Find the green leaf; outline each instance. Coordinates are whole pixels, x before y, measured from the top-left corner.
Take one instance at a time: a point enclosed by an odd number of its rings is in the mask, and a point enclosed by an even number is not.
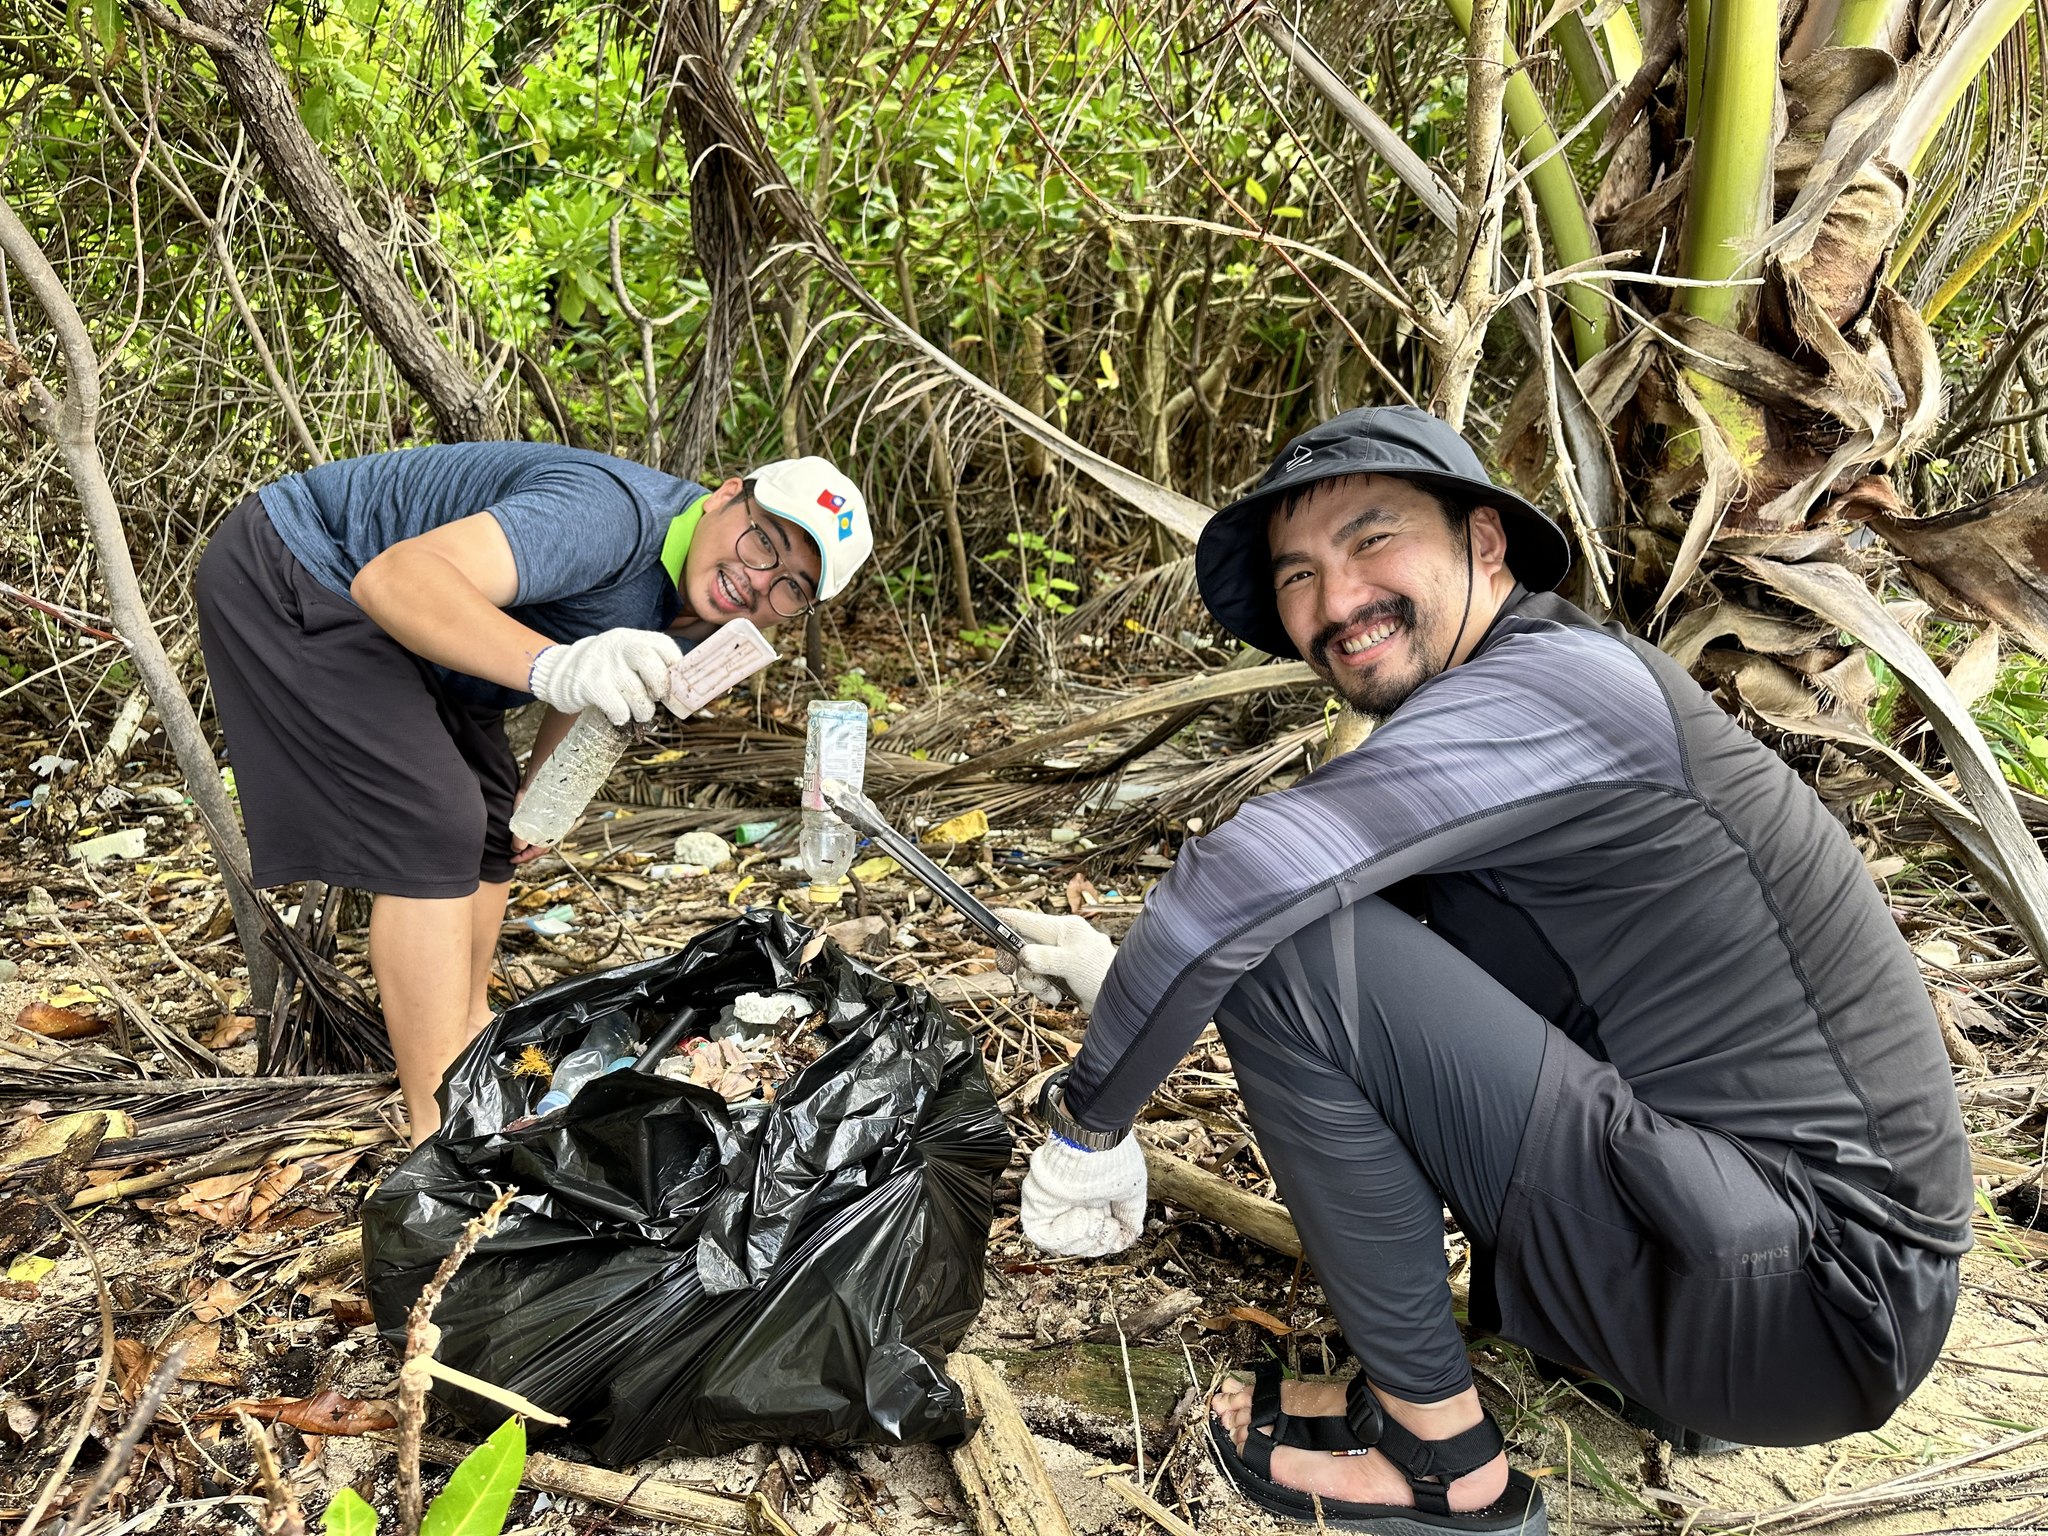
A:
[[[500,1536],[512,1497],[518,1488],[526,1452],[526,1440],[523,1420],[513,1416],[462,1461],[424,1516],[420,1536]]]
[[[325,1536],[375,1536],[377,1518],[374,1510],[354,1489],[344,1487],[330,1501],[323,1515],[322,1530]]]

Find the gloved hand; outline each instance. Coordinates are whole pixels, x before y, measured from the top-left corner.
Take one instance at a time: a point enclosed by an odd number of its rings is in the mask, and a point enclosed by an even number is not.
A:
[[[1092,1012],[1104,978],[1117,949],[1115,943],[1079,916],[1037,913],[1018,909],[1000,909],[997,914],[1029,942],[1019,952],[1016,982],[1041,1000],[1053,1005],[1063,1000],[1049,976],[1063,981],[1084,1010]]]
[[[1050,1136],[1033,1154],[1021,1192],[1021,1224],[1026,1235],[1040,1248],[1061,1256],[1092,1257],[1118,1252],[1132,1244],[1142,1231],[1147,1190],[1146,1166],[1134,1134],[1111,1148],[1091,1152]]]
[[[668,668],[681,660],[682,652],[674,639],[663,632],[616,627],[568,644],[550,646],[537,656],[530,672],[529,689],[536,698],[565,713],[577,714],[590,707],[599,708],[615,727],[652,719],[657,703],[668,694]]]

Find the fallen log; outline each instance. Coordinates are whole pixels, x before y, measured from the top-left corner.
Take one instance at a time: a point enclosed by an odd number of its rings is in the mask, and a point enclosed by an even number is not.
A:
[[[1151,1198],[1186,1208],[1282,1254],[1299,1259],[1303,1252],[1292,1218],[1281,1204],[1249,1193],[1219,1177],[1155,1147],[1143,1145]]]
[[[962,1388],[968,1411],[982,1420],[979,1430],[965,1444],[950,1453],[977,1536],[1074,1536],[1073,1528],[1008,1387],[999,1373],[982,1358],[962,1351],[949,1357],[946,1370]]]

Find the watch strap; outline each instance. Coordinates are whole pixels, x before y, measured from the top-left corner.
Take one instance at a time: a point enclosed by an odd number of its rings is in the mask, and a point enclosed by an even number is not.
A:
[[[1039,1112],[1051,1135],[1081,1150],[1090,1151],[1108,1150],[1120,1144],[1130,1133],[1129,1126],[1113,1131],[1098,1131],[1082,1126],[1069,1115],[1064,1106],[1063,1087],[1069,1072],[1070,1068],[1058,1072],[1048,1079],[1040,1095]]]

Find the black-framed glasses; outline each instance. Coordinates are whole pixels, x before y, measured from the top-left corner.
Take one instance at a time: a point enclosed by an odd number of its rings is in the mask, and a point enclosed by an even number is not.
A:
[[[736,540],[736,555],[749,570],[765,572],[779,568],[783,554],[776,546],[772,537],[748,512],[747,525]],[[807,616],[815,601],[795,576],[784,575],[771,584],[768,597],[770,607],[781,618],[794,620]]]

